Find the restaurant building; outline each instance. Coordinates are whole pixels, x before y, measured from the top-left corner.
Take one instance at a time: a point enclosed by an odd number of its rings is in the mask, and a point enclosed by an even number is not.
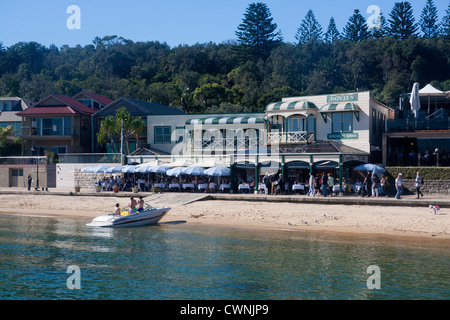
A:
[[[147,142],[153,150],[161,150],[161,155],[170,153],[169,161],[173,162],[181,158],[188,159],[194,164],[211,163],[228,167],[232,170],[232,178],[238,178],[249,182],[260,179],[262,174],[278,172],[288,179],[306,180],[309,172],[317,173],[330,172],[336,177],[349,177],[353,175],[352,168],[362,163],[381,162],[382,138],[385,120],[393,118],[394,110],[372,98],[370,91],[343,94],[291,97],[269,104],[263,113],[206,114],[152,115],[147,117]],[[141,155],[131,160],[139,163],[157,159],[156,155],[146,156]]]

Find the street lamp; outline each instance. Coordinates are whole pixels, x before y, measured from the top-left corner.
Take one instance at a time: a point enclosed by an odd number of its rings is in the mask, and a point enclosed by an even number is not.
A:
[[[39,157],[37,157],[36,160],[36,185],[35,190],[38,191],[39,189]],[[37,149],[34,149],[34,147],[35,141],[34,141],[31,148],[31,152],[37,151]]]

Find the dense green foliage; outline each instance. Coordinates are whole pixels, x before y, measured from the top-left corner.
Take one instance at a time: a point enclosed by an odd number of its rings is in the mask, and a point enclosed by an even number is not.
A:
[[[425,181],[430,180],[450,180],[450,167],[386,167],[389,176],[393,177],[394,179],[397,177],[398,173],[402,173],[404,179],[415,179],[417,171],[421,173],[420,174]]]
[[[397,107],[399,94],[411,91],[414,81],[423,86],[429,83],[442,90],[450,90],[450,42],[448,38],[450,7],[440,26],[438,35],[430,31],[426,37],[421,35],[418,24],[410,20],[411,7],[406,4],[395,6],[389,17],[389,24],[383,16],[379,29],[367,30],[361,19],[360,13],[356,11],[347,24],[345,30],[338,31],[332,19],[324,35],[311,11],[304,20],[304,28],[300,28],[299,38],[300,42],[295,44],[283,42],[266,6],[258,3],[249,6],[236,33],[238,38],[236,42],[184,45],[171,48],[166,43],[152,42],[135,42],[116,36],[96,37],[91,45],[71,47],[66,45],[60,48],[53,46],[47,47],[35,42],[20,42],[7,48],[0,45],[0,96],[17,96],[37,101],[52,93],[71,96],[82,90],[103,94],[113,99],[125,96],[177,107],[187,112],[238,111],[263,111],[268,103],[276,101],[287,95],[310,95],[371,90],[374,98],[392,107]],[[413,30],[404,29],[399,35],[391,34],[393,25],[402,19],[412,22]],[[264,27],[263,42],[251,38],[258,36],[251,32],[256,23]],[[433,19],[426,19],[427,14],[423,13],[422,19],[428,30],[433,30]],[[434,17],[431,1],[427,10]],[[302,27],[302,17],[298,23]]]

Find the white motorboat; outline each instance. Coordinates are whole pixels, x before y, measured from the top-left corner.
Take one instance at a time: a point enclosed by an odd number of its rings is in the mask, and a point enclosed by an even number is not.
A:
[[[129,227],[133,227],[151,225],[158,223],[171,208],[169,207],[161,207],[157,208],[148,206],[143,211],[130,214],[126,211],[120,215],[116,215],[112,213],[100,216],[93,219],[92,222],[87,224],[88,227],[108,227],[112,228]]]

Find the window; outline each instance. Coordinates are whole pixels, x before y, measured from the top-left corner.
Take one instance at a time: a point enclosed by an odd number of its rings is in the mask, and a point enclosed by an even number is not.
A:
[[[294,116],[287,119],[287,131],[290,132],[294,132],[305,131],[305,119],[302,117],[298,117]]]
[[[55,153],[55,155],[62,154],[68,153],[67,152],[67,147],[65,146],[53,146],[52,148],[51,146],[51,151]]]
[[[334,133],[338,133],[342,132],[346,133],[353,132],[353,114],[350,112],[345,112],[343,113],[339,112],[335,112],[337,113],[333,113],[332,124],[332,132]]]
[[[52,136],[71,135],[71,125],[72,123],[71,118],[33,118],[31,122],[31,134],[33,135]]]
[[[171,127],[169,126],[160,126],[154,128],[154,143],[157,144],[170,144],[171,142]]]
[[[12,169],[12,176],[15,177],[23,177],[23,169]]]

